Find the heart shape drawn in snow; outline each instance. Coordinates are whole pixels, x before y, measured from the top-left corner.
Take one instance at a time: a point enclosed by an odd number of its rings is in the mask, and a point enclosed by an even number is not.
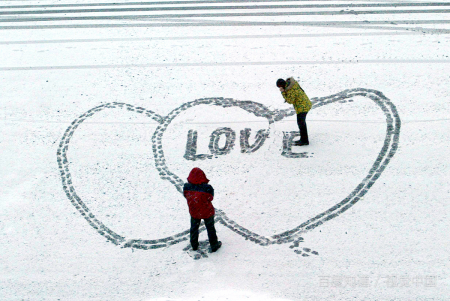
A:
[[[171,172],[166,164],[162,143],[162,139],[165,131],[169,125],[180,113],[198,105],[209,105],[226,107],[238,107],[258,117],[265,117],[270,125],[296,113],[293,109],[281,110],[271,110],[265,106],[256,102],[219,98],[205,98],[186,103],[171,112],[165,118],[152,111],[123,103],[113,102],[100,105],[91,109],[74,120],[65,132],[60,142],[57,152],[57,159],[64,191],[71,202],[92,227],[109,241],[119,246],[144,249],[154,249],[169,246],[189,239],[189,230],[184,231],[163,239],[139,239],[127,238],[110,229],[97,219],[77,194],[72,182],[67,155],[71,138],[79,125],[96,113],[105,109],[121,108],[130,111],[146,115],[159,123],[152,137],[152,143],[155,165],[162,179],[170,181],[181,194],[184,182],[175,174]],[[345,91],[325,97],[312,99],[313,109],[330,104],[359,96],[365,97],[373,101],[383,112],[386,118],[386,133],[383,145],[369,172],[348,196],[338,202],[330,208],[305,221],[299,221],[299,225],[294,228],[269,237],[257,234],[243,227],[229,218],[223,210],[216,209],[216,222],[220,223],[249,240],[263,246],[302,241],[300,235],[315,228],[345,212],[355,204],[366,194],[383,172],[398,148],[401,123],[398,113],[394,104],[379,91],[368,89],[358,88]]]

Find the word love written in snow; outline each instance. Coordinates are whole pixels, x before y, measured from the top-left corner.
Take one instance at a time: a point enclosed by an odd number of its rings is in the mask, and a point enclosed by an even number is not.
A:
[[[210,141],[208,146],[211,154],[197,154],[197,143],[198,133],[194,130],[189,130],[187,137],[186,149],[184,157],[185,159],[193,161],[211,159],[220,155],[225,155],[231,152],[235,144],[236,135],[235,131],[230,128],[225,127],[221,127],[212,132],[210,136]],[[240,145],[242,153],[255,153],[264,143],[269,135],[269,130],[259,130],[256,134],[255,142],[250,145],[249,140],[251,133],[251,129],[247,128],[240,131]],[[308,158],[307,152],[295,153],[292,150],[292,142],[295,137],[299,136],[299,131],[294,131],[292,132],[283,132],[283,150],[281,155],[288,158]],[[224,147],[219,147],[219,141],[223,135],[226,140]]]

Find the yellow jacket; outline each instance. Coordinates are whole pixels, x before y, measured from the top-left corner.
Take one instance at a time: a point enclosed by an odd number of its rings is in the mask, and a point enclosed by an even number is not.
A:
[[[295,110],[297,114],[307,112],[312,108],[312,104],[308,97],[295,79],[292,77],[286,80],[286,88],[282,95],[286,102],[293,105]]]

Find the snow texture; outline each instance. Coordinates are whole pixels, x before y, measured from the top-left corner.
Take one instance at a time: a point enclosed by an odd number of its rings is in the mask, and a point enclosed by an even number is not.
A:
[[[449,2],[375,1],[195,1],[162,1],[156,2],[72,0],[46,1],[1,1],[0,6],[0,143],[1,147],[0,196],[1,269],[0,290],[1,300],[149,300],[153,301],[240,300],[450,300],[449,270],[450,130],[449,123],[450,37]],[[193,251],[189,243],[189,212],[181,189],[192,167],[201,167],[215,189],[216,229],[222,248],[211,254],[205,228],[201,226],[199,250]],[[314,105],[307,118],[310,146],[294,146],[299,136],[294,108],[285,102],[275,84],[277,79],[292,76],[297,79]]]

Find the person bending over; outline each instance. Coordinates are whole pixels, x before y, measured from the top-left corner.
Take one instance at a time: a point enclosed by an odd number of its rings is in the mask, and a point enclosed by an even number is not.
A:
[[[286,80],[282,79],[281,78],[277,80],[276,85],[280,90],[285,101],[286,102],[293,105],[297,115],[297,123],[299,128],[300,134],[300,140],[294,141],[294,145],[302,146],[305,145],[309,145],[308,130],[307,132],[306,117],[307,113],[309,112],[312,106],[311,102],[306,94],[297,81],[292,77],[291,77]]]

